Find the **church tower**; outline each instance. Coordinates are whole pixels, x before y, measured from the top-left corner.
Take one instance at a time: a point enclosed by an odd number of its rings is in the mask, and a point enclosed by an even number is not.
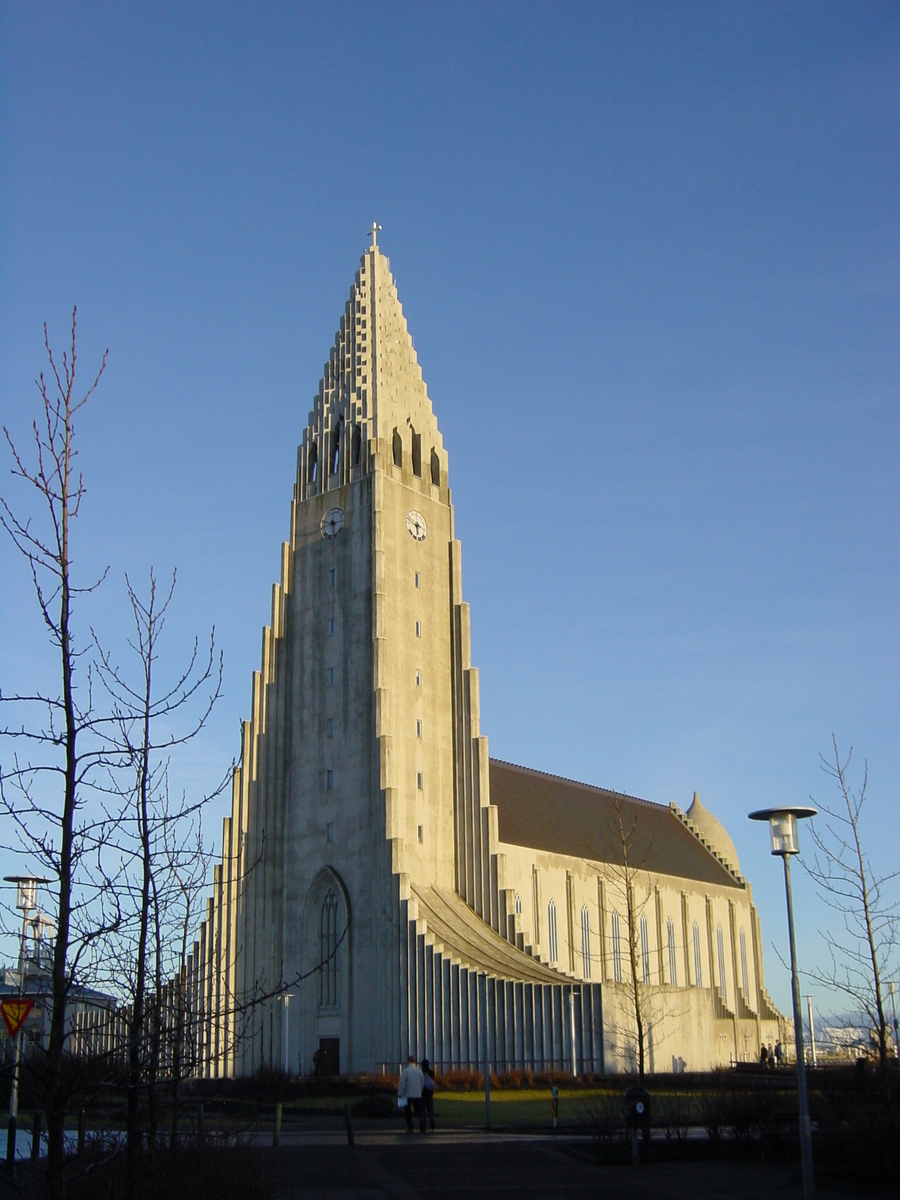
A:
[[[253,678],[251,720],[244,724],[241,764],[235,775],[232,818],[225,823],[225,850],[207,923],[222,928],[211,956],[220,960],[224,994],[217,1007],[225,1015],[211,1031],[222,1073],[246,1074],[269,1062],[307,1071],[315,1051],[327,1072],[369,1071],[406,1053],[409,1021],[403,1019],[410,887],[447,889],[499,928],[483,841],[487,835],[487,740],[479,738],[477,674],[469,668],[469,609],[461,603],[460,548],[454,537],[446,453],[389,267],[372,234],[372,245],[363,256],[300,445],[288,540],[281,549],[281,582],[273,588],[272,621],[263,633],[262,668]]]

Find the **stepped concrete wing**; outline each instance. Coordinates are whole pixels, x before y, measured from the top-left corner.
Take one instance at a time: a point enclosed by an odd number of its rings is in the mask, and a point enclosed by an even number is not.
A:
[[[418,918],[425,921],[429,935],[448,953],[470,969],[500,978],[559,985],[563,977],[560,973],[540,963],[515,947],[496,933],[454,892],[434,887],[426,888],[414,886],[410,888],[418,903]]]

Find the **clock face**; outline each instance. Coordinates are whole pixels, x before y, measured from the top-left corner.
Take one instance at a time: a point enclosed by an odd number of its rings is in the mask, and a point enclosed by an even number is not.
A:
[[[321,525],[322,536],[326,538],[335,538],[342,528],[344,523],[344,511],[339,507],[335,507],[330,510],[322,520]]]
[[[407,516],[407,525],[409,532],[414,539],[420,542],[424,540],[427,534],[427,526],[424,516],[416,510],[411,510]]]

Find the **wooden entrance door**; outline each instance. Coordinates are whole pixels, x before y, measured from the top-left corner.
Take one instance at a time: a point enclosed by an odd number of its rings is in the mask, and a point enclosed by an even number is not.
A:
[[[338,1076],[340,1072],[340,1039],[335,1037],[324,1037],[319,1039],[319,1075],[327,1077]]]

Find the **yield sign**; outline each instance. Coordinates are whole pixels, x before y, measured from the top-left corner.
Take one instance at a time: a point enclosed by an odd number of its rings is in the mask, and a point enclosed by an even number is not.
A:
[[[0,1012],[12,1038],[15,1037],[34,1005],[33,999],[21,997],[12,997],[0,1001]]]

